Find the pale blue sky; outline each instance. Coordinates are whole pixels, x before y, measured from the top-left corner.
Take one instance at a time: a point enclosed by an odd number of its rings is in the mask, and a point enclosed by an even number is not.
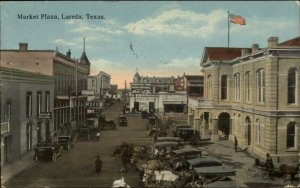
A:
[[[124,86],[124,81],[131,82],[137,66],[141,75],[156,76],[175,76],[185,74],[198,74],[201,68],[199,65],[204,47],[227,47],[227,11],[240,15],[246,19],[246,26],[230,24],[230,47],[249,47],[255,42],[261,47],[266,47],[268,37],[273,36],[279,36],[279,42],[300,36],[299,13],[299,5],[294,1],[192,1],[188,2],[184,1],[145,1],[139,2],[122,1],[100,2],[92,1],[88,2],[82,1],[76,2],[66,1],[64,2],[1,2],[1,49],[18,49],[18,42],[27,42],[32,50],[45,50],[58,48],[60,52],[65,53],[70,49],[72,53],[72,57],[79,58],[83,49],[83,38],[86,37],[86,52],[92,64],[92,74],[97,74],[100,70],[112,75],[112,83],[119,84],[120,87]],[[18,14],[28,15],[45,14],[60,16],[62,14],[82,15],[84,19],[76,20],[21,20],[16,18]],[[85,19],[85,14],[103,15],[106,19],[91,20]],[[129,44],[132,43],[132,51]]]

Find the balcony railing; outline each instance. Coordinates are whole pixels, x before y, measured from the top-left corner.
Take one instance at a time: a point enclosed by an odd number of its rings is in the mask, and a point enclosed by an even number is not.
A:
[[[193,107],[202,108],[212,108],[213,106],[213,101],[211,100],[200,99],[198,98],[199,99],[195,98],[190,98],[190,96],[188,100],[189,102],[189,106]]]
[[[1,135],[5,133],[8,133],[9,132],[9,128],[10,128],[9,122],[4,122],[2,123],[1,124]]]

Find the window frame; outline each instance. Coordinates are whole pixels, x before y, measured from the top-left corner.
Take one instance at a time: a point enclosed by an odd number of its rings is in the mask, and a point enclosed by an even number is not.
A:
[[[288,70],[287,87],[287,92],[288,90],[287,97],[287,103],[288,105],[295,104],[296,104],[297,92],[297,69],[295,68],[291,68]],[[291,89],[293,90],[291,94]],[[290,76],[293,76],[291,79]],[[292,79],[293,77],[293,81]],[[293,101],[290,101],[291,100]]]
[[[225,74],[221,76],[221,97],[220,95],[221,99],[222,100],[228,100],[228,75]],[[225,82],[224,80],[225,78]]]
[[[266,71],[262,68],[258,70],[256,74],[257,74],[257,102],[260,103],[265,103],[266,101],[266,91],[265,72]]]

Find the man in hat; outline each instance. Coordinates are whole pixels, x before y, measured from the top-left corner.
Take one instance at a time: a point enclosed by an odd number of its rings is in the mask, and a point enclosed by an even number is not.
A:
[[[266,162],[266,167],[267,169],[271,169],[274,168],[274,165],[271,157],[269,153],[267,153],[266,156],[267,157]]]
[[[95,161],[95,166],[96,174],[99,175],[100,175],[101,170],[102,166],[102,159],[101,161],[100,156],[97,156],[96,160]]]

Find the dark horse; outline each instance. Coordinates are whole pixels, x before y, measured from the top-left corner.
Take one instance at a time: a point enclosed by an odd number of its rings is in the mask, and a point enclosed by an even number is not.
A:
[[[296,166],[290,166],[286,164],[282,164],[282,166],[281,164],[279,168],[280,170],[280,171],[284,177],[285,176],[290,175],[291,180],[292,184],[293,184],[293,183],[295,176],[299,170],[300,164],[299,164]]]

